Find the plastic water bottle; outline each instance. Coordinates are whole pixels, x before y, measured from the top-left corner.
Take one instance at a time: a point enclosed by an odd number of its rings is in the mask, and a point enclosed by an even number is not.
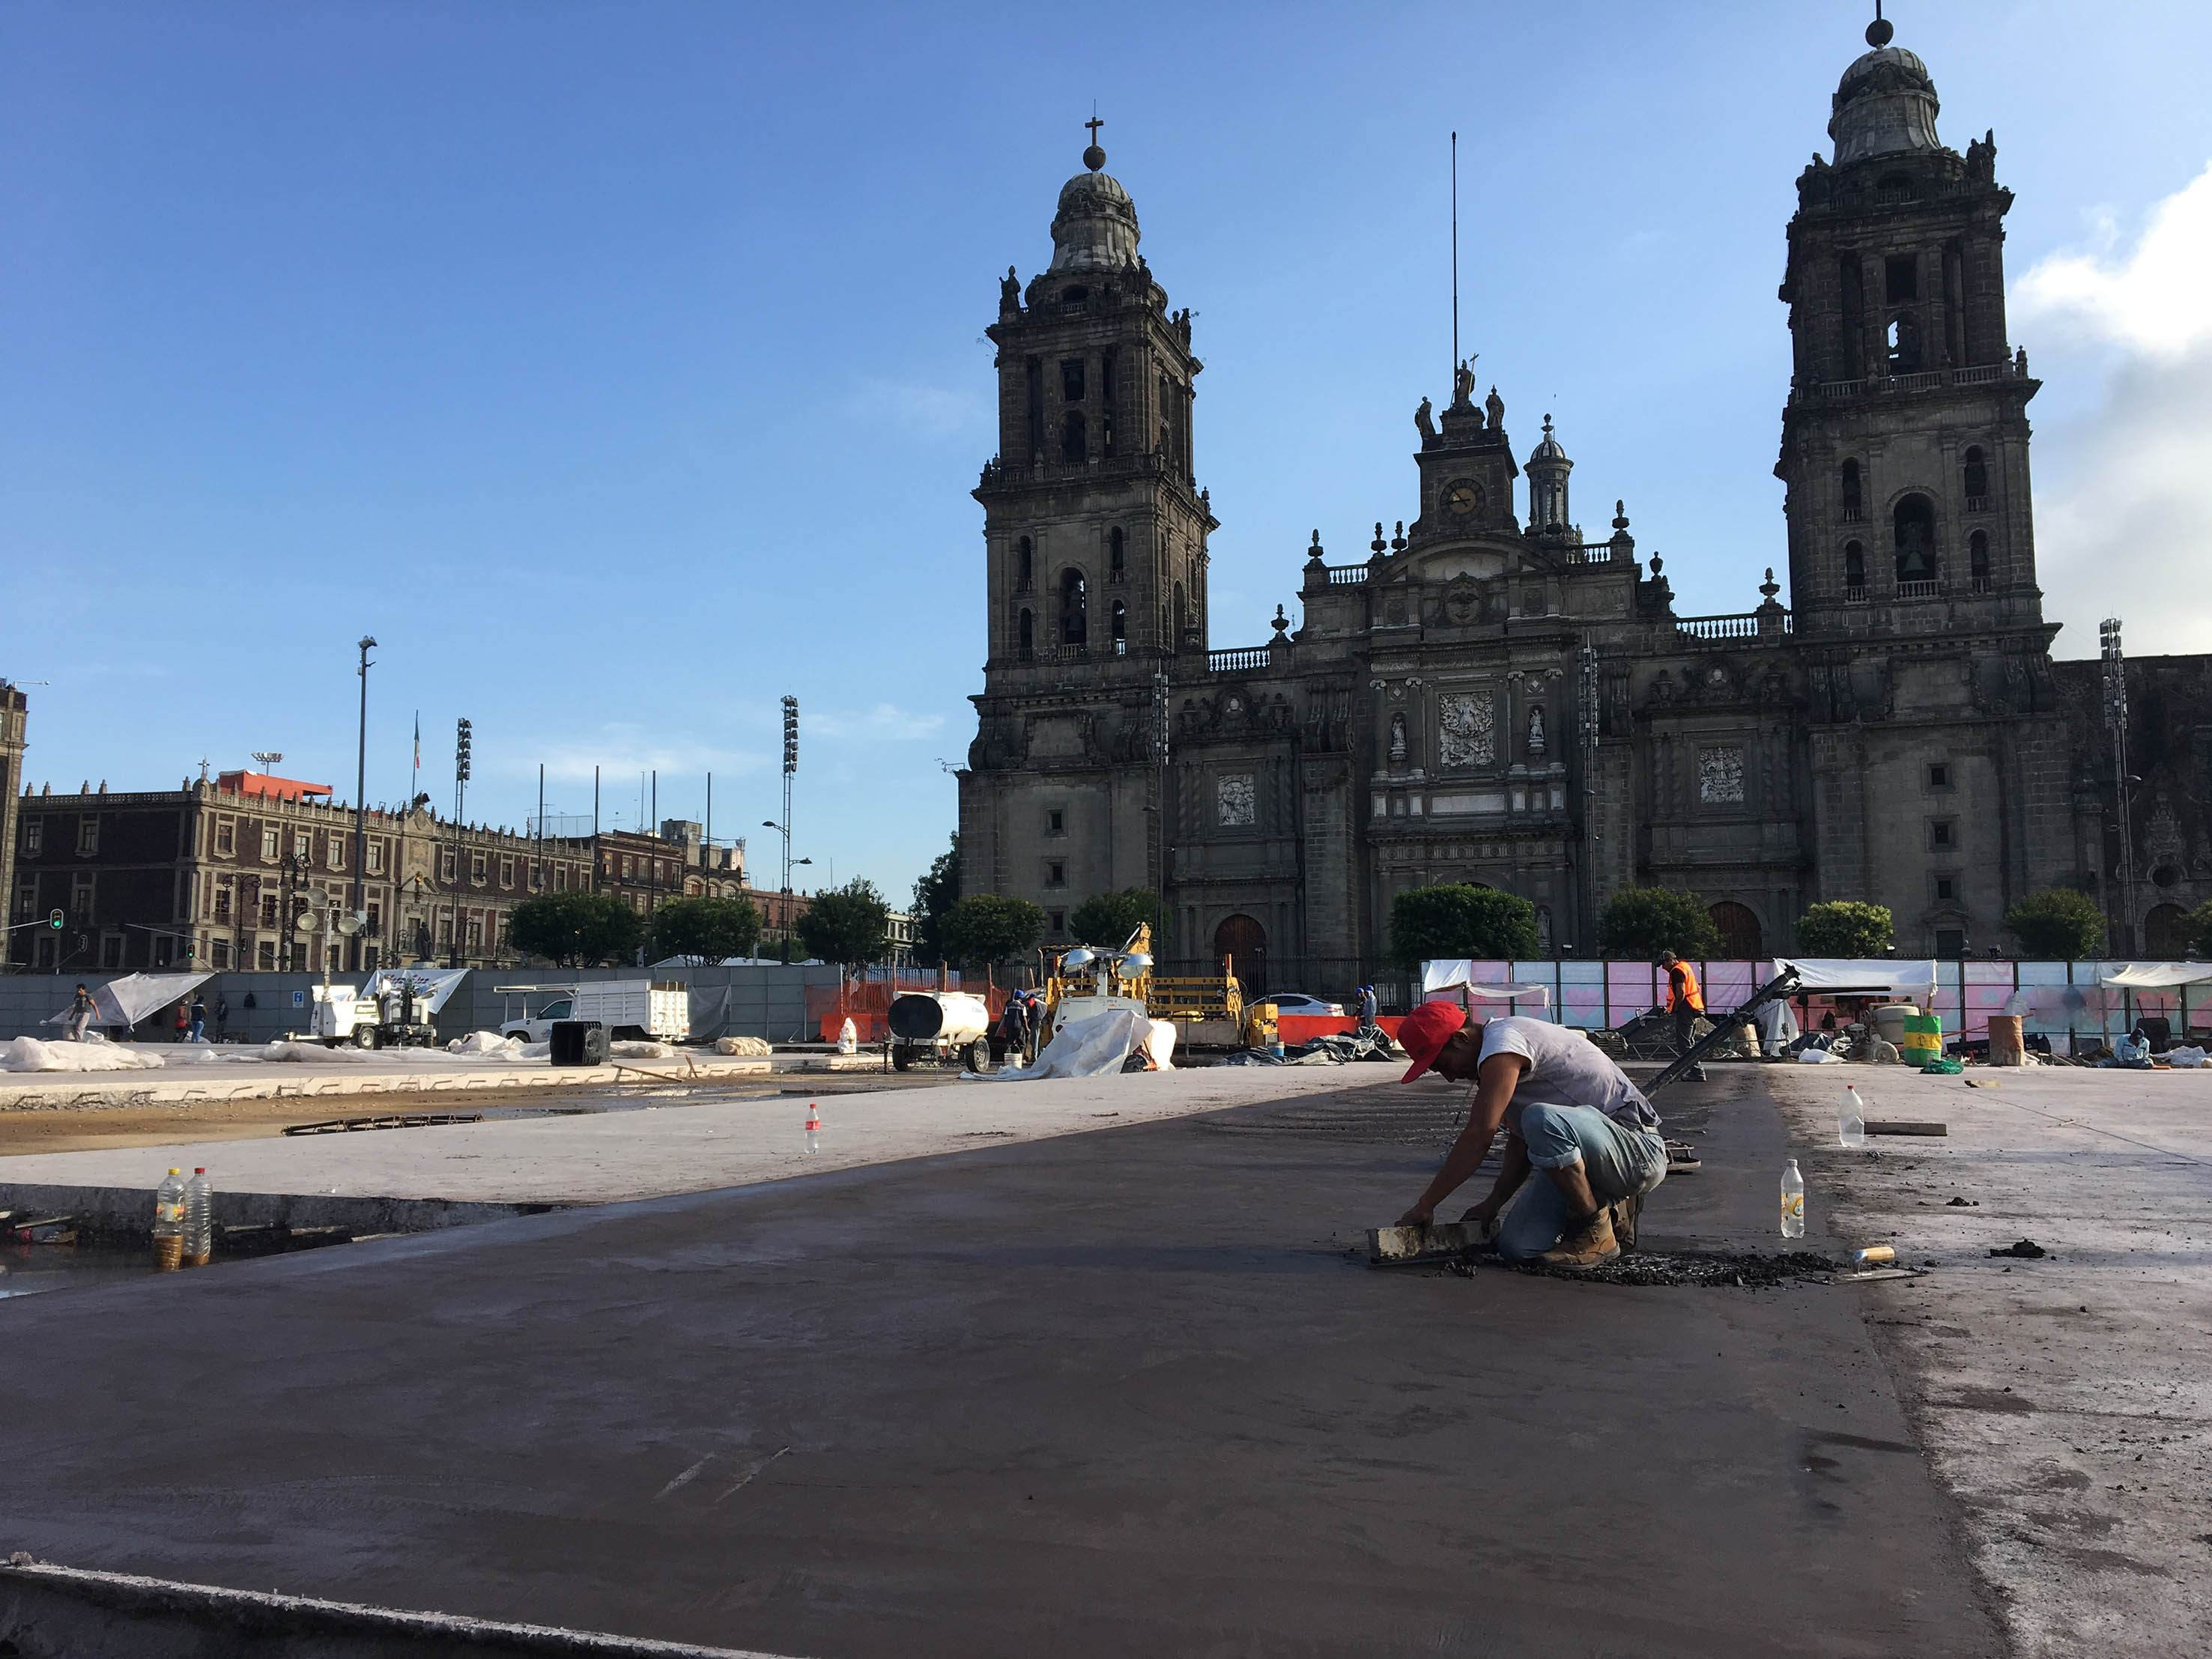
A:
[[[210,1261],[212,1243],[211,1185],[205,1166],[198,1166],[185,1188],[183,1261],[187,1266],[204,1266]]]
[[[1861,1147],[1865,1142],[1866,1112],[1864,1104],[1855,1086],[1847,1086],[1839,1112],[1838,1133],[1840,1145],[1846,1147]]]
[[[1781,1235],[1786,1238],[1802,1238],[1805,1231],[1805,1185],[1796,1160],[1792,1158],[1785,1161],[1780,1184]]]
[[[185,1243],[185,1183],[180,1169],[173,1167],[157,1188],[155,1199],[152,1233],[155,1266],[157,1271],[172,1271],[181,1266]]]
[[[811,1102],[805,1126],[806,1151],[811,1155],[819,1152],[819,1133],[821,1126],[817,1103]]]

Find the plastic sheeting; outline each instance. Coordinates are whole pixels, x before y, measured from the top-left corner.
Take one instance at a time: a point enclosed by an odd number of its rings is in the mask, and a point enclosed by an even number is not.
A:
[[[211,971],[163,974],[133,973],[121,976],[90,991],[97,1011],[93,1023],[97,1025],[133,1025],[160,1010],[187,999],[196,988],[215,976]],[[67,1007],[40,1022],[48,1024],[60,1024],[67,1021]]]
[[[1884,995],[1923,1002],[1933,994],[1936,982],[1935,961],[1873,959],[1775,959],[1776,969],[1794,969],[1799,975],[1799,993],[1814,995]]]
[[[448,1001],[471,969],[438,969],[424,968],[390,968],[379,969],[370,977],[362,994],[373,997],[381,991],[412,988],[423,1017],[434,1017]]]
[[[1171,1022],[1151,1019],[1133,1009],[1109,1008],[1089,1018],[1062,1024],[1033,1062],[1024,1067],[1004,1069],[990,1074],[963,1073],[963,1077],[994,1081],[1035,1080],[1060,1078],[1085,1078],[1119,1073],[1132,1051],[1141,1045],[1149,1052],[1158,1069],[1170,1070],[1176,1030]]]
[[[29,1037],[19,1037],[0,1043],[0,1073],[81,1073],[155,1070],[164,1067],[164,1059],[136,1048],[89,1036],[83,1042],[48,1042]]]
[[[2148,990],[2163,989],[2212,981],[2212,963],[2130,963],[2107,966],[2099,977],[2098,983],[2106,988]]]

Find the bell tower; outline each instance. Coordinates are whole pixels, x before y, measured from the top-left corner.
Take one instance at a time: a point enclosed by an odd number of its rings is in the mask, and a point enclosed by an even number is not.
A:
[[[1870,48],[1846,69],[1832,101],[1833,162],[1816,155],[1800,177],[1783,287],[1793,340],[1793,375],[1776,474],[1785,482],[1792,600],[1801,633],[1860,635],[1949,634],[1966,627],[2040,625],[2029,489],[2027,404],[2039,387],[2006,336],[2002,222],[2014,198],[1996,181],[1993,134],[1969,143],[1963,156],[1937,137],[1938,94],[1924,63],[1892,43],[1893,26],[1878,15],[1865,35]]]
[[[1140,252],[1136,211],[1124,186],[1105,172],[1094,118],[1081,171],[1062,186],[1051,229],[1054,252],[1048,269],[1024,287],[1011,267],[1001,282],[998,317],[987,331],[997,349],[999,447],[973,494],[986,509],[989,687],[1034,664],[1103,664],[1204,651],[1207,634],[1206,537],[1216,525],[1194,478],[1194,386],[1202,366],[1192,352],[1189,311],[1173,312]]]

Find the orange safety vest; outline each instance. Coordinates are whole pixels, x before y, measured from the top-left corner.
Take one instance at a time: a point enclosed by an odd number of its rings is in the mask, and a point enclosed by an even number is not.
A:
[[[1705,1006],[1696,975],[1686,962],[1679,962],[1670,969],[1669,1005],[1670,1012],[1686,1008],[1693,1012],[1705,1012]]]

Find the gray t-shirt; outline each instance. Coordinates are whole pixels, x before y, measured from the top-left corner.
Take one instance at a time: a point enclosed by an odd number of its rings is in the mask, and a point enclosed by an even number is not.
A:
[[[1662,1120],[1627,1076],[1578,1030],[1530,1018],[1508,1017],[1490,1019],[1483,1026],[1480,1060],[1502,1052],[1520,1055],[1528,1064],[1515,1097],[1516,1102],[1591,1106],[1627,1128],[1656,1130]]]

